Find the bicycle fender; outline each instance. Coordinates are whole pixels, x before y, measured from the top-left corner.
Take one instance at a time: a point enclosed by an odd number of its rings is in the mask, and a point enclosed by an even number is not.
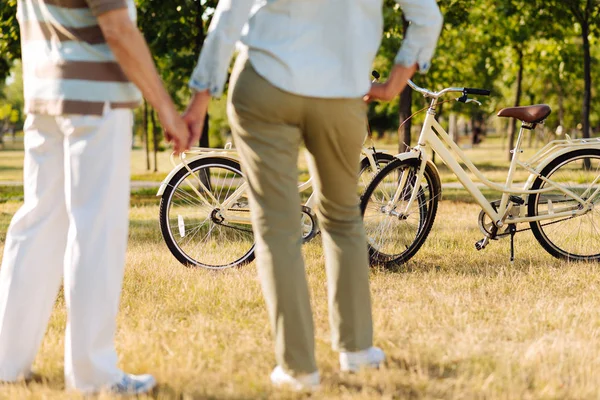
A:
[[[163,194],[166,188],[168,183],[180,170],[186,167],[181,163],[175,166],[161,183],[157,192],[156,197],[162,197]],[[216,154],[200,154],[186,159],[188,164],[199,159],[208,158],[214,158]],[[217,156],[224,159],[235,161],[235,163],[240,161],[234,158],[222,155]]]
[[[539,173],[544,170],[544,168],[557,158],[567,153],[578,150],[584,148],[583,146],[576,146],[574,147],[569,147],[561,148],[551,153],[546,157],[539,162],[535,167],[532,167],[535,171]],[[538,175],[530,173],[528,178],[524,185],[524,188],[530,189]],[[593,148],[598,149],[600,146],[596,144],[590,143],[588,148]]]
[[[540,172],[549,164],[555,159],[567,153],[584,148],[586,148],[582,146],[575,147],[566,147],[553,152],[548,156],[541,161],[535,166],[535,170]],[[600,146],[594,145],[590,145],[589,148],[593,148],[598,149]]]
[[[403,161],[413,159],[420,159],[420,154],[419,152],[409,151],[410,152],[399,153],[401,154],[394,155],[394,157]],[[436,165],[430,160],[432,159],[428,159],[427,164],[434,170],[437,175],[438,177],[439,175],[439,171]]]
[[[394,158],[396,158],[403,161],[413,159],[419,159],[421,154],[415,151],[409,151],[407,152],[401,153],[394,155]]]

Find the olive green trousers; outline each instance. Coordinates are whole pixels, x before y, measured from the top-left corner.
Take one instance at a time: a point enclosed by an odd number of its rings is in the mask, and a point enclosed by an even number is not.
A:
[[[298,190],[298,154],[302,141],[312,156],[314,186],[317,196],[317,216],[322,235],[328,286],[329,309],[333,349],[340,351],[360,351],[372,346],[372,322],[367,248],[357,192],[359,159],[366,126],[366,106],[361,99],[332,99],[303,97],[278,89],[257,73],[246,58],[239,57],[232,75],[229,94],[228,115],[244,173],[250,187],[249,199],[256,244],[256,257],[259,275],[275,339],[276,362],[293,376],[317,371],[314,353],[314,332],[309,292],[301,249],[301,202]]]

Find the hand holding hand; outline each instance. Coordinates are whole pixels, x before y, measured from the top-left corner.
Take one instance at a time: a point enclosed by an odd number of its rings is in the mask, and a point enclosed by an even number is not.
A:
[[[210,94],[206,89],[205,91],[195,92],[191,101],[188,107],[183,115],[183,119],[191,133],[189,140],[188,146],[191,146],[199,141],[202,135],[204,125],[210,99]]]
[[[189,149],[189,139],[191,135],[187,125],[176,110],[172,103],[158,111],[158,116],[165,131],[165,136],[167,140],[173,143],[175,153],[178,154],[188,149]]]

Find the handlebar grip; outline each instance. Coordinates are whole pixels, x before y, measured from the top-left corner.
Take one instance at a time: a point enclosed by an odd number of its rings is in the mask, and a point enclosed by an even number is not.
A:
[[[489,96],[491,92],[490,90],[473,88],[464,88],[464,93],[467,94],[471,94],[480,95]]]

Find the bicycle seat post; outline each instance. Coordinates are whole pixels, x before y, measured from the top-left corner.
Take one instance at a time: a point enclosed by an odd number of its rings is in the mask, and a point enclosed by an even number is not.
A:
[[[519,160],[519,156],[523,151],[521,147],[523,137],[523,133],[525,129],[530,129],[528,125],[523,122],[520,128],[516,143],[514,148],[510,150],[512,154],[511,160],[505,184],[506,189],[512,187],[514,175]],[[510,194],[508,193],[503,193],[499,210],[507,210],[507,206]],[[502,221],[497,221],[502,222],[506,215],[504,215]]]

